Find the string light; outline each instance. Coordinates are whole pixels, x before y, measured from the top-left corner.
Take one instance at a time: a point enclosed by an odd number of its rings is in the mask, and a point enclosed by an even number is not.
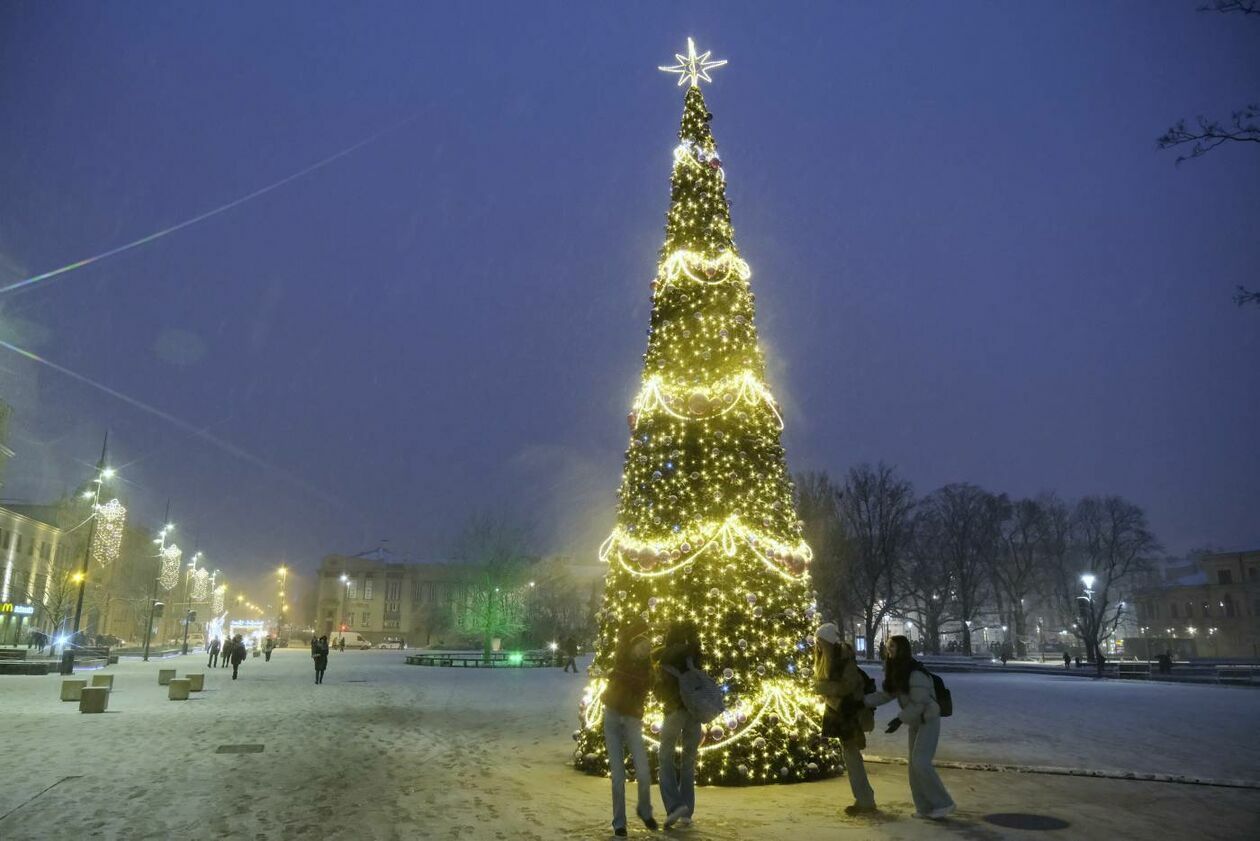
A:
[[[159,582],[164,590],[168,591],[175,587],[179,580],[180,564],[182,557],[182,550],[174,543],[161,549],[161,568],[159,576]]]
[[[107,566],[119,557],[126,518],[126,509],[117,498],[102,505],[98,505],[96,509],[97,520],[93,537],[91,555],[92,559],[101,566]]]
[[[699,784],[755,784],[797,781],[837,773],[841,762],[835,744],[821,738],[821,705],[813,690],[813,631],[817,621],[808,566],[812,556],[794,505],[794,490],[779,437],[785,423],[765,379],[765,360],[758,344],[750,269],[735,247],[722,167],[709,126],[711,117],[698,84],[716,64],[689,45],[689,54],[668,70],[690,80],[674,162],[665,242],[652,286],[652,312],[640,391],[632,406],[616,525],[600,548],[599,558],[608,564],[594,657],[581,701],[574,764],[591,773],[608,773],[609,759],[602,735],[602,698],[625,627],[647,621],[655,646],[674,622],[692,622],[697,629],[706,667],[725,692],[727,712],[706,726],[695,773]],[[663,710],[655,698],[648,699],[643,736],[657,750]]]
[[[217,616],[223,614],[226,590],[226,585],[220,584],[213,590],[212,609],[212,613]]]
[[[191,597],[196,602],[204,601],[207,597],[209,590],[210,573],[204,568],[198,568],[193,575]]]

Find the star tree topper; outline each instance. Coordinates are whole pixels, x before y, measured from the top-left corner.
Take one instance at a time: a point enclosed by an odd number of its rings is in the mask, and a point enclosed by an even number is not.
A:
[[[679,74],[678,86],[682,86],[688,79],[693,87],[698,86],[700,81],[713,82],[707,71],[726,65],[728,60],[709,61],[710,51],[697,55],[693,39],[688,37],[688,55],[674,54],[679,64],[672,66],[658,66],[659,70],[666,72]]]

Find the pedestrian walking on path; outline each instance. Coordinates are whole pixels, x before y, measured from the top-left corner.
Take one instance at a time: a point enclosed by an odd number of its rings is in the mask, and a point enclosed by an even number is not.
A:
[[[642,735],[644,708],[651,685],[651,652],[647,624],[640,619],[623,630],[624,635],[614,654],[613,668],[602,698],[604,706],[604,735],[610,763],[613,807],[612,825],[616,836],[627,836],[625,793],[626,776],[623,750],[629,750],[633,761],[638,795],[636,813],[648,829],[655,830],[657,825],[652,813],[651,794],[651,772]]]
[[[575,675],[579,672],[575,660],[577,649],[577,644],[575,639],[570,634],[564,641],[562,647],[562,652],[566,659],[564,666],[564,670],[567,674],[571,668]]]
[[[209,646],[209,656],[208,667],[216,667],[222,645],[219,638],[215,637]]]
[[[327,667],[329,651],[329,644],[327,636],[322,636],[318,639],[312,639],[311,648],[311,652],[314,664],[315,674],[315,684],[322,684],[325,671]]]
[[[840,638],[840,631],[835,623],[824,623],[816,632],[815,663],[815,691],[824,697],[826,704],[822,725],[822,735],[827,738],[840,738],[846,774],[854,797],[854,803],[843,810],[847,815],[877,812],[875,797],[865,769],[862,752],[866,745],[865,733],[874,730],[874,712],[864,704],[865,695],[876,690],[874,682],[857,665],[854,647]]]
[[[229,664],[234,643],[232,637],[225,637],[220,654],[220,666],[226,668]]]
[[[1063,655],[1064,669],[1070,669],[1072,663],[1070,652],[1065,651]]]
[[[697,627],[692,622],[676,622],[667,630],[662,648],[657,655],[656,695],[664,710],[658,755],[661,795],[667,814],[665,826],[670,829],[675,823],[690,824],[695,811],[695,765],[704,725],[692,715],[683,703],[678,676],[691,668],[703,669],[703,656]],[[681,762],[675,753],[681,743]]]
[[[886,732],[892,733],[905,723],[909,732],[909,782],[917,816],[936,820],[946,817],[956,809],[955,804],[933,766],[933,761],[941,731],[941,710],[934,693],[934,681],[923,665],[912,657],[909,639],[900,635],[889,638],[882,689],[865,697],[866,706],[875,707],[896,699],[901,709],[899,715],[890,722]]]
[[[231,652],[232,676],[233,680],[237,679],[239,666],[246,658],[246,647],[240,634],[237,634],[233,639]]]
[[[265,641],[264,648],[265,661],[269,663],[275,646],[275,639],[270,635],[268,635]]]

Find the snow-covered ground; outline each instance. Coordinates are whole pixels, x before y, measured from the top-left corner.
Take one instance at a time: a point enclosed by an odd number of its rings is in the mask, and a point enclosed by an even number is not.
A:
[[[269,664],[251,658],[233,683],[227,670],[208,671],[208,689],[188,702],[170,702],[155,680],[158,668],[202,671],[200,656],[110,667],[116,681],[108,715],[81,715],[75,704],[58,702],[59,677],[0,677],[0,738],[7,760],[0,790],[0,840],[81,837],[132,839],[586,839],[610,837],[608,782],[567,768],[582,678],[554,670],[433,669],[403,665],[403,652],[334,652],[325,685],[314,687],[310,659],[303,650],[280,650]],[[941,825],[913,820],[903,766],[872,765],[872,780],[885,813],[875,820],[845,819],[838,810],[850,800],[844,779],[792,786],[701,790],[696,826],[669,834],[693,839],[1036,838],[1035,834],[1001,827],[995,813],[1015,813],[1057,818],[1070,826],[1052,835],[1062,838],[1129,838],[1176,832],[1198,838],[1242,838],[1260,830],[1260,791],[1253,790],[945,769],[941,775],[959,803],[959,816]],[[1260,779],[1260,691],[1202,686],[1106,682],[1054,676],[961,674],[945,676],[955,695],[956,716],[947,723],[940,758]],[[870,753],[904,755],[903,738],[876,733]],[[224,744],[262,744],[262,753],[218,754]]]

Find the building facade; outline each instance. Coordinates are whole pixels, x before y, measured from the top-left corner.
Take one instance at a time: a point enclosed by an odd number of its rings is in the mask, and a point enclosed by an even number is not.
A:
[[[1179,656],[1260,658],[1260,550],[1249,551],[1205,554],[1189,567],[1169,568],[1165,581],[1149,583],[1135,594],[1138,635],[1126,641],[1126,648],[1144,648],[1152,655],[1170,651]]]
[[[73,589],[66,576],[57,574],[64,569],[63,531],[54,525],[17,510],[0,506],[0,645],[17,645],[24,642],[28,631],[33,628],[48,627],[66,607],[67,591]]]

